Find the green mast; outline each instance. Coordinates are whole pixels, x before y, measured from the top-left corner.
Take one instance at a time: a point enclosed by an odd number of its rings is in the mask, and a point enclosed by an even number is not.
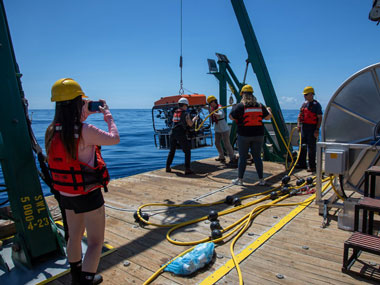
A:
[[[279,103],[278,102],[267,68],[256,37],[251,23],[245,6],[243,0],[231,0],[232,5],[241,30],[245,42],[245,46],[248,54],[248,60],[251,65],[259,83],[266,105],[272,109],[273,116],[278,125],[280,132],[280,134],[274,127],[280,151],[278,154],[283,160],[287,153],[286,147],[284,146],[280,137],[281,133],[285,140],[288,140],[289,136]]]

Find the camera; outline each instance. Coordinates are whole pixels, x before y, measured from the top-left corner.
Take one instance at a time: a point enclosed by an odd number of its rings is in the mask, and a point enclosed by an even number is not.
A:
[[[91,112],[95,112],[99,111],[99,106],[102,106],[102,108],[104,104],[102,103],[104,102],[96,101],[90,101],[88,104],[88,110]]]

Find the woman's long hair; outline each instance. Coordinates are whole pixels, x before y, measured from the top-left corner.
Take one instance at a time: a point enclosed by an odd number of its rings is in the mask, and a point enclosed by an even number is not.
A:
[[[257,101],[256,97],[251,93],[246,93],[245,91],[242,95],[241,103],[245,104],[243,105],[247,107],[248,107],[256,105]]]
[[[63,144],[68,155],[73,159],[77,159],[77,140],[81,135],[82,127],[81,118],[83,102],[82,98],[83,97],[79,96],[74,99],[68,101],[56,102],[55,116],[52,122],[48,127],[45,134],[45,148],[48,156],[49,155],[51,144],[54,134],[56,125],[58,124],[63,128],[60,132],[61,136],[61,140]],[[75,135],[79,135],[79,137]]]

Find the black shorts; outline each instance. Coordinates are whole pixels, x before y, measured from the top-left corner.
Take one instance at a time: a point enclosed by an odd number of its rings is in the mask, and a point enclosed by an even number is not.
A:
[[[91,191],[89,194],[71,197],[60,195],[60,202],[61,206],[63,209],[74,210],[75,213],[82,213],[89,212],[96,209],[100,208],[104,203],[103,194],[102,196],[101,188]]]

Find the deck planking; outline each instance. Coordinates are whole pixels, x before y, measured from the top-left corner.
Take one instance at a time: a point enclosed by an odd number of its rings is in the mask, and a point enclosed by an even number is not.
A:
[[[134,222],[133,213],[140,205],[147,203],[170,203],[174,204],[189,203],[199,204],[223,201],[227,195],[243,196],[261,192],[279,184],[281,179],[286,173],[283,164],[264,162],[265,179],[272,185],[263,187],[256,184],[258,179],[253,165],[248,166],[244,186],[228,186],[231,180],[237,176],[237,169],[225,167],[212,158],[191,163],[197,175],[183,176],[183,166],[174,167],[172,173],[167,173],[162,169],[114,180],[109,184],[109,192],[104,195],[106,203],[106,222],[105,241],[118,249],[100,260],[99,271],[104,277],[104,284],[141,284],[151,276],[160,266],[190,247],[173,245],[166,240],[167,228],[160,228],[152,226],[140,227]],[[318,213],[318,206],[312,203],[240,264],[245,284],[369,284],[367,280],[341,273],[344,241],[352,234],[337,228],[337,210],[330,210],[330,225],[321,229],[323,219]],[[235,254],[239,253],[298,206],[270,207],[254,219],[252,224],[235,245]],[[223,265],[231,258],[229,246],[231,238],[224,243],[215,245],[218,256],[211,265],[190,277],[179,277],[166,272],[160,275],[152,284],[198,284]],[[219,211],[232,207],[225,204],[208,207],[165,209],[160,212],[148,212],[154,208],[149,207],[142,209],[152,215],[148,221],[158,223],[166,223],[179,222],[207,216],[211,209]],[[193,241],[210,236],[209,221],[203,221],[174,232],[171,237],[181,241]],[[220,223],[224,228],[251,211],[255,207],[271,201],[269,200],[239,211],[219,217]],[[216,283],[219,284],[238,284],[237,271],[233,269]],[[289,197],[281,203],[295,203],[303,201],[311,195]],[[361,259],[379,264],[380,257],[362,253]],[[69,274],[51,282],[50,284],[70,284]],[[294,185],[297,178],[309,176],[305,171],[298,171],[290,183]],[[47,200],[50,207],[55,207],[55,201],[50,196]],[[257,196],[243,201],[243,204],[263,197]],[[360,271],[360,265],[355,264],[353,268]],[[279,279],[276,274],[280,274],[285,278]],[[125,261],[129,262],[128,266],[123,265]]]
[[[323,219],[318,214],[318,207],[313,203],[303,211],[240,264],[245,284],[365,284],[369,281],[352,277],[340,271],[343,255],[343,243],[352,233],[337,229],[337,215],[331,217],[330,225],[326,229],[321,228]],[[184,177],[182,167],[174,167],[172,173],[167,173],[162,169],[112,181],[109,188],[110,192],[105,195],[106,204],[114,207],[133,210],[146,203],[210,203],[224,200],[227,195],[243,196],[260,192],[272,188],[256,186],[257,176],[252,165],[247,167],[245,187],[237,186],[224,187],[238,174],[236,169],[226,168],[211,158],[194,163],[192,167],[198,174]],[[109,279],[111,284],[141,284],[163,264],[189,247],[172,245],[164,238],[168,229],[151,226],[136,227],[132,212],[118,210],[106,207],[107,218],[106,240],[118,249],[116,252],[102,258],[99,269],[107,283]],[[238,241],[235,246],[235,255],[243,250],[261,235],[271,228],[297,206],[269,208],[255,218],[249,229]],[[198,284],[214,271],[225,264],[230,258],[230,239],[224,244],[217,244],[216,251],[221,258],[215,258],[212,265],[191,277],[178,277],[166,272],[160,275],[152,284]],[[179,222],[207,216],[211,208],[218,211],[231,208],[225,204],[202,208],[165,210],[150,217],[150,222],[161,223]],[[202,222],[185,227],[173,233],[171,237],[183,241],[192,241],[201,239],[210,235],[209,221]],[[276,163],[265,162],[265,177],[272,185],[277,185],[285,173],[284,166]],[[231,214],[219,217],[220,223],[224,228],[255,208],[263,202]],[[219,284],[236,284],[238,280],[236,270],[232,270],[216,283]],[[283,203],[294,203],[304,201],[310,195],[289,197]],[[305,177],[309,174],[302,170],[294,175],[298,177]],[[244,203],[262,198],[260,196],[242,201]],[[62,277],[58,282],[66,284],[68,277]],[[128,267],[122,264],[127,260],[131,263]],[[282,274],[285,278],[279,279],[276,274]],[[148,211],[154,208],[147,207],[142,211]],[[380,262],[380,258],[374,257],[375,261]],[[290,182],[295,183],[296,177]],[[307,246],[308,250],[301,247]]]

